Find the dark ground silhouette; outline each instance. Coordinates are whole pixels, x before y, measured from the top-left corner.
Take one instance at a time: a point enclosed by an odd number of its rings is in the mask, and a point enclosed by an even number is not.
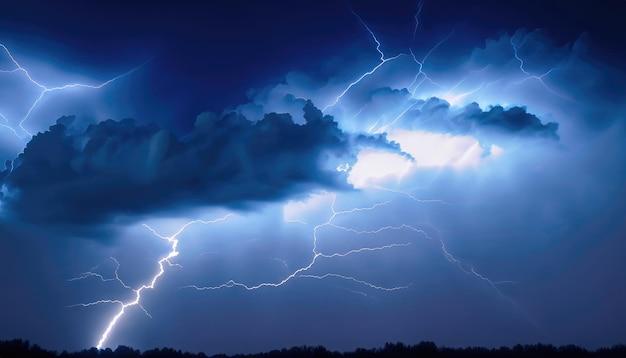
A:
[[[476,347],[458,348],[437,347],[433,342],[423,342],[416,345],[407,345],[400,343],[388,343],[383,348],[367,349],[357,349],[351,352],[342,352],[330,351],[323,347],[294,347],[289,349],[275,350],[263,353],[238,355],[214,355],[209,357],[218,358],[250,358],[325,357],[340,358],[347,357],[351,358],[382,357],[426,357],[455,358],[510,357],[514,358],[531,357],[561,357],[565,358],[590,357],[605,357],[626,358],[626,345],[617,345],[610,348],[601,348],[593,351],[572,345],[558,347],[551,345],[538,344],[532,345],[517,345],[513,347],[487,348]],[[11,340],[9,341],[0,341],[0,358],[17,358],[24,357],[47,358],[65,357],[70,358],[95,357],[127,358],[144,357],[204,358],[209,356],[203,353],[189,353],[167,348],[148,350],[143,352],[124,346],[120,346],[114,350],[109,349],[99,350],[95,348],[70,353],[49,351],[23,340]]]

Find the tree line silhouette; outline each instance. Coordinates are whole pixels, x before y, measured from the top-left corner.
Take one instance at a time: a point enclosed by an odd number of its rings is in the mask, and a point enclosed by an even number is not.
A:
[[[244,354],[228,355],[220,354],[209,356],[203,353],[192,353],[166,348],[147,350],[142,352],[126,346],[119,346],[114,350],[109,348],[101,350],[93,348],[75,352],[58,352],[46,350],[27,341],[19,340],[0,341],[0,358],[19,358],[23,357],[42,358],[88,358],[92,357],[105,358],[210,358],[347,358],[392,358],[397,357],[480,358],[503,357],[509,358],[544,357],[574,358],[595,357],[626,358],[626,345],[618,345],[608,348],[602,348],[595,350],[588,350],[574,345],[556,346],[543,344],[525,345],[518,345],[511,347],[487,348],[477,347],[457,348],[437,347],[433,342],[424,342],[414,345],[407,345],[400,343],[387,343],[383,348],[365,349],[360,348],[350,352],[344,352],[330,351],[321,346],[314,347],[304,346],[253,354]]]

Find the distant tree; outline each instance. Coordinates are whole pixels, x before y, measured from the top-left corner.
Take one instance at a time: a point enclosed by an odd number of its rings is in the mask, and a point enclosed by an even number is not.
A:
[[[398,358],[403,357],[426,358],[544,358],[626,358],[626,345],[620,345],[602,348],[592,351],[573,345],[569,345],[557,347],[540,343],[532,345],[516,345],[512,347],[487,348],[479,347],[454,348],[438,347],[432,342],[422,342],[416,345],[407,345],[403,343],[387,343],[381,348],[367,349],[359,348],[352,352],[339,352],[331,351],[321,346],[302,346],[254,354],[242,354],[229,356],[222,354],[212,356],[211,358]],[[115,350],[107,349],[100,350],[93,348],[76,352],[68,352],[64,351],[60,353],[46,350],[25,340],[16,339],[7,341],[0,341],[0,358],[114,358],[210,358],[202,352],[196,354],[168,348],[153,349],[142,352],[126,346],[118,346]]]

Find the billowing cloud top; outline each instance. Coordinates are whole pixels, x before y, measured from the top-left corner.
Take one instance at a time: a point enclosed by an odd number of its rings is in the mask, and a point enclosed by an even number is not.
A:
[[[528,112],[525,106],[504,107],[500,105],[489,106],[482,108],[475,102],[462,106],[452,106],[447,100],[434,96],[425,99],[417,98],[407,89],[393,89],[389,87],[379,87],[371,90],[357,101],[358,115],[344,116],[339,122],[344,130],[367,133],[382,133],[395,129],[405,129],[426,130],[452,134],[473,134],[482,139],[496,140],[502,138],[509,139],[512,135],[518,137],[535,137],[558,140],[558,122],[543,122],[535,115]],[[282,85],[278,85],[273,88],[264,90],[251,97],[251,102],[238,106],[236,110],[250,118],[262,118],[264,110],[283,111],[291,114],[296,121],[301,121],[298,111],[306,101],[288,92],[295,89]]]
[[[15,162],[13,169],[2,172],[4,214],[16,216],[29,221],[61,224],[98,222],[119,215],[135,215],[182,206],[205,205],[244,207],[256,201],[276,200],[317,187],[346,189],[345,174],[336,170],[337,163],[353,162],[359,146],[376,146],[398,151],[397,145],[388,142],[384,136],[352,136],[339,129],[335,121],[307,102],[304,107],[305,124],[295,124],[289,114],[267,114],[261,121],[253,122],[240,115],[231,114],[220,117],[208,112],[199,116],[192,132],[182,139],[155,126],[142,126],[129,119],[117,122],[109,120],[90,126],[85,130],[77,130],[72,120],[62,118],[46,132],[36,135]]]

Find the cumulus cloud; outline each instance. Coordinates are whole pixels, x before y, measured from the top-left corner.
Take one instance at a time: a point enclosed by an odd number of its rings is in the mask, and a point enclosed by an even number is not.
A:
[[[353,128],[359,131],[387,132],[396,129],[423,130],[460,135],[473,135],[482,140],[492,141],[505,140],[512,138],[524,138],[535,137],[558,140],[558,123],[552,122],[542,122],[540,118],[533,114],[528,112],[525,106],[516,106],[504,107],[500,105],[488,106],[482,109],[479,104],[472,102],[463,106],[454,106],[444,99],[433,97],[425,99],[416,99],[405,89],[399,90],[388,88],[378,88],[372,91],[367,102],[363,102],[359,116],[346,126]]]
[[[577,136],[571,131],[605,128],[622,119],[626,102],[621,100],[626,95],[625,72],[605,62],[597,54],[589,35],[585,34],[568,40],[554,41],[543,31],[519,30],[489,38],[467,49],[464,54],[455,53],[453,44],[446,42],[431,54],[423,69],[432,81],[419,74],[420,67],[407,55],[389,62],[347,92],[338,104],[327,109],[344,130],[366,132],[371,128],[380,128],[407,111],[400,119],[406,122],[420,113],[419,123],[439,121],[438,129],[443,131],[445,122],[451,130],[466,131],[527,137],[557,138],[557,133],[565,141]],[[329,104],[352,81],[373,66],[372,62],[340,67],[330,76],[290,72],[282,82],[250,93],[250,102],[236,108],[242,113],[260,119],[263,113],[274,111],[290,112],[297,119],[300,115],[293,110],[303,98],[312,98],[316,103]],[[433,118],[427,118],[426,111],[420,109],[423,103],[431,102],[432,98],[441,99],[436,104],[442,111],[428,111]],[[477,114],[478,104],[485,114]],[[452,65],[447,61],[455,55]]]
[[[489,98],[526,103],[534,108],[561,117],[563,123],[583,125],[585,130],[606,128],[617,120],[622,120],[626,105],[622,99],[626,96],[626,88],[623,84],[626,77],[626,72],[603,60],[597,50],[592,47],[593,41],[586,32],[566,43],[556,43],[544,31],[538,30],[531,31],[519,30],[511,34],[504,34],[497,38],[486,41],[484,46],[473,50],[467,63],[468,68],[481,68],[488,65],[487,75],[497,83],[484,87],[480,94]],[[520,68],[521,62],[514,57],[512,42],[516,46],[525,71],[531,75],[542,76],[542,82],[523,73]]]
[[[525,107],[515,106],[507,108],[497,105],[483,110],[477,103],[471,103],[461,108],[453,108],[447,101],[434,97],[420,103],[417,108],[408,112],[397,126],[413,129],[424,129],[455,134],[471,134],[483,139],[487,137],[492,139],[504,135],[520,137],[540,137],[550,139],[558,139],[558,124],[553,122],[544,123],[535,115],[527,112]]]
[[[295,124],[289,114],[270,113],[255,123],[236,113],[220,116],[206,112],[199,116],[191,133],[181,138],[154,125],[138,125],[134,120],[106,121],[91,125],[83,130],[77,130],[68,118],[61,119],[47,131],[35,136],[15,162],[13,171],[6,170],[1,174],[3,213],[36,223],[59,224],[102,222],[119,215],[130,216],[180,207],[208,205],[244,208],[256,202],[276,200],[317,188],[347,189],[345,174],[336,170],[337,163],[353,162],[360,147],[376,147],[399,151],[398,146],[386,140],[385,136],[350,135],[340,129],[332,117],[324,115],[308,101],[304,106],[304,124]]]

